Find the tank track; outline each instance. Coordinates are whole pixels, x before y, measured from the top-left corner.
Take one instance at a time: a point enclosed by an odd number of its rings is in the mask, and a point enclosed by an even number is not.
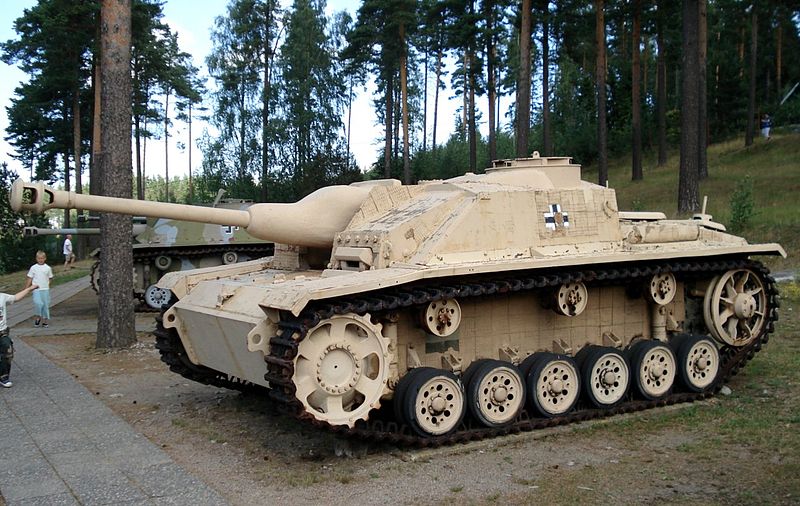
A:
[[[287,414],[338,434],[359,439],[407,446],[430,447],[460,443],[533,430],[680,403],[690,402],[711,397],[755,355],[767,341],[777,319],[778,295],[773,278],[761,263],[741,258],[727,258],[707,261],[679,261],[663,263],[647,262],[633,264],[602,266],[587,270],[572,271],[568,270],[527,273],[522,278],[501,277],[465,283],[449,284],[445,286],[423,285],[372,292],[366,297],[345,297],[334,300],[320,301],[310,305],[297,318],[287,312],[281,314],[278,334],[270,339],[270,355],[266,356],[267,370],[265,377],[270,383],[270,396]],[[598,284],[623,284],[640,281],[660,272],[672,272],[684,279],[707,277],[743,267],[759,273],[764,282],[770,311],[762,334],[746,346],[739,348],[724,346],[720,349],[721,371],[714,388],[702,393],[675,392],[655,401],[635,400],[629,395],[623,403],[612,409],[595,409],[581,402],[576,410],[566,415],[550,419],[533,417],[524,410],[512,424],[499,428],[482,427],[467,417],[453,434],[431,437],[419,437],[407,427],[392,420],[391,407],[385,407],[371,414],[368,422],[359,421],[352,429],[345,426],[332,426],[315,418],[304,411],[302,404],[296,397],[292,379],[299,342],[306,337],[307,332],[321,321],[339,313],[375,314],[426,303],[444,298],[462,298],[534,290],[557,286],[563,283],[582,281]]]
[[[258,390],[265,391],[264,387],[214,370],[203,366],[196,365],[189,360],[188,355],[175,329],[168,329],[163,326],[163,315],[169,306],[165,306],[160,314],[156,316],[156,328],[153,333],[156,338],[155,348],[159,350],[162,362],[168,365],[170,370],[190,380],[203,384],[245,392]]]

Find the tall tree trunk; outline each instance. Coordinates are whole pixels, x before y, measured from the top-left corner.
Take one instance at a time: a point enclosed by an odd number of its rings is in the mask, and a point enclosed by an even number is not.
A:
[[[755,125],[755,117],[756,83],[757,61],[757,5],[755,1],[751,6],[751,34],[750,57],[750,74],[748,99],[747,124],[745,146],[750,146],[754,143]]]
[[[147,180],[146,171],[146,165],[147,157],[146,159],[147,140],[148,138],[146,134],[142,140],[142,158],[141,162],[142,174],[142,191],[146,198],[146,178]],[[147,117],[145,114],[142,128],[144,132],[147,132]]]
[[[138,115],[134,117],[134,135],[136,159],[136,166],[137,182],[136,186],[137,198],[140,200],[144,200],[144,187],[145,187],[142,170],[142,154],[140,117]]]
[[[89,193],[96,195],[102,194],[102,168],[99,162],[96,158],[97,154],[102,151],[101,140],[101,62],[99,54],[93,55],[92,82],[93,90],[92,113],[92,135],[91,144]],[[100,33],[101,24],[97,22],[96,40],[100,40],[101,31]]]
[[[269,38],[267,36],[263,46],[264,56],[264,61],[262,91],[261,138],[262,136],[261,169],[261,188],[260,197],[262,202],[266,202],[268,198],[269,160],[269,128],[270,106],[269,102],[270,90],[270,78],[271,50]],[[270,8],[271,2],[268,2],[268,9],[266,23],[270,24]],[[269,27],[267,27],[267,33],[269,33]],[[348,154],[349,152],[349,143],[348,145]]]
[[[531,66],[531,0],[522,0],[522,7],[519,45],[520,49],[520,57],[519,74],[517,84],[516,130],[516,157],[524,157],[529,156],[528,149],[528,140],[530,125]]]
[[[385,108],[385,134],[384,157],[384,178],[391,178],[392,139],[393,137],[393,114],[394,106],[393,99],[394,95],[393,82],[393,72],[387,72]]]
[[[107,196],[130,198],[132,192],[131,163],[131,87],[130,64],[131,32],[131,0],[101,0],[101,99],[103,190]],[[100,348],[112,348],[128,346],[136,341],[133,306],[133,269],[131,240],[132,234],[132,222],[130,217],[117,214],[101,213],[101,256],[99,311],[96,346]]]
[[[400,156],[400,141],[401,131],[402,109],[401,89],[395,89],[394,105],[395,103],[393,131],[394,132],[393,151],[393,157],[396,161]]]
[[[597,132],[597,140],[599,184],[603,186],[607,185],[608,179],[607,131],[606,108],[606,53],[604,7],[604,0],[595,0],[596,24],[595,28],[596,60],[597,115],[598,119]]]
[[[63,159],[64,169],[64,187],[65,191],[71,191],[71,185],[70,178],[69,153],[66,148],[62,155]],[[67,228],[71,227],[71,209],[64,209],[64,227]]]
[[[641,99],[640,95],[641,87],[640,77],[641,69],[640,47],[641,27],[641,0],[634,0],[633,4],[632,53],[632,91],[631,95],[632,105],[632,180],[640,180],[643,178],[642,165],[642,143],[641,120]]]
[[[485,1],[484,4],[485,9],[484,16],[486,20],[486,29],[487,33],[486,40],[487,45],[486,49],[487,71],[488,113],[488,120],[489,136],[488,140],[489,158],[487,166],[491,166],[492,161],[497,158],[496,135],[496,115],[495,102],[497,95],[495,76],[495,65],[496,53],[495,36],[494,32],[495,28],[495,6],[493,1]]]
[[[468,132],[469,154],[469,170],[476,173],[477,167],[477,132],[475,114],[475,83],[476,77],[474,67],[474,59],[471,48],[468,51],[468,106]]]
[[[468,87],[469,87],[468,55],[466,49],[463,56],[463,63],[462,67],[463,71],[463,81],[462,104],[462,117],[460,133],[462,139],[466,140],[467,136],[468,111],[469,105]]]
[[[349,158],[351,151],[351,136],[352,114],[353,92],[353,79],[351,75],[349,79],[348,90],[348,109],[347,128],[346,145],[348,157]]]
[[[783,17],[780,15],[781,11],[779,10],[777,31],[776,32],[776,60],[775,64],[776,68],[776,87],[779,99],[781,98],[782,90],[782,64],[783,24]]]
[[[707,158],[708,134],[707,107],[707,0],[698,0],[698,78],[697,82],[698,92],[698,131],[699,135],[698,160],[698,176],[701,181],[708,177]]]
[[[664,35],[664,14],[663,12],[665,0],[659,0],[657,6],[657,44],[658,48],[657,63],[657,98],[656,102],[658,150],[658,166],[664,166],[667,162],[666,110],[667,95],[666,84],[666,65]]]
[[[191,100],[188,105],[188,202],[193,204],[193,191],[192,168],[192,146],[193,142],[192,135],[192,105]]]
[[[426,151],[427,147],[427,121],[428,99],[428,77],[429,55],[428,39],[426,39],[426,44],[424,52],[424,78],[423,101],[423,120],[422,151]]]
[[[170,203],[169,182],[169,165],[168,161],[169,145],[169,132],[168,128],[169,122],[169,97],[170,93],[168,89],[165,94],[165,112],[164,121],[165,165],[165,201]]]
[[[435,84],[434,111],[432,138],[432,150],[436,150],[437,144],[438,107],[438,102],[440,89],[443,51],[440,44],[437,52],[437,56]]]
[[[409,152],[409,135],[408,112],[407,75],[407,52],[405,34],[405,24],[401,23],[399,29],[399,36],[401,47],[400,70],[401,99],[402,105],[403,155],[403,176],[405,185],[411,184],[411,176]]]
[[[696,0],[683,0],[682,87],[681,120],[681,145],[678,202],[678,212],[688,212],[697,210],[699,205],[698,198],[698,168],[700,136],[698,131],[699,89],[697,85],[699,68],[698,33],[698,16],[699,12]]]
[[[650,38],[646,35],[642,37],[642,96],[646,102],[648,100],[649,84],[649,69],[648,65],[650,54],[649,55],[650,45]]]
[[[82,194],[82,148],[81,121],[80,98],[80,90],[76,89],[73,93],[72,111],[73,129],[73,153],[75,168],[75,190],[77,194]],[[76,214],[82,214],[82,210],[78,209]]]
[[[237,172],[237,178],[239,182],[243,181],[246,170],[247,162],[246,139],[247,126],[245,119],[245,94],[243,90],[244,86],[241,86],[237,97],[239,110],[239,156]],[[303,158],[302,145],[302,132],[298,134],[298,139],[296,143],[297,147],[297,160],[296,165],[301,167]]]
[[[550,51],[549,44],[549,31],[550,27],[549,10],[549,0],[543,0],[541,4],[542,10],[542,96],[542,146],[544,156],[553,156],[550,115],[549,92],[549,56]]]

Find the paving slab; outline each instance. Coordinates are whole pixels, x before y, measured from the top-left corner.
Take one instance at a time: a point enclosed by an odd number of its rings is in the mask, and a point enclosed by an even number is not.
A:
[[[0,493],[8,506],[59,505],[222,505],[228,503],[217,492],[173,461],[164,451],[137,432],[66,372],[21,340],[17,338],[11,376],[14,386],[0,391],[0,448],[5,464],[0,471]],[[9,307],[12,337],[21,333],[13,326],[24,325],[24,336],[96,332],[96,321],[91,319],[54,322],[47,328],[29,328],[33,307],[29,297]],[[88,276],[50,289],[53,306],[85,290],[89,285]],[[141,318],[142,323],[137,322],[137,330],[148,331],[153,328]]]

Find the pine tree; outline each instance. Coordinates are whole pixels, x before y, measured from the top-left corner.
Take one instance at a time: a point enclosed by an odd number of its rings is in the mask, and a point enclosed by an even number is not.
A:
[[[131,160],[131,7],[130,0],[101,0],[101,85],[103,153],[101,162],[104,194],[108,196],[130,198],[132,193]],[[100,306],[96,344],[97,348],[114,348],[128,346],[136,341],[132,298],[133,288],[133,266],[131,240],[132,234],[132,223],[130,217],[112,213],[102,213],[101,218],[101,249],[103,258],[100,280]]]
[[[695,211],[699,208],[698,167],[700,143],[698,127],[699,93],[698,83],[699,65],[699,56],[698,45],[699,31],[698,22],[699,12],[696,1],[690,0],[683,0],[683,54],[682,77],[681,110],[681,133],[680,166],[678,196],[678,211],[683,212]]]
[[[211,122],[220,133],[216,138],[205,136],[201,142],[204,171],[217,174],[236,195],[251,195],[253,175],[260,174],[263,195],[268,182],[267,154],[273,149],[268,145],[278,129],[272,125],[269,112],[275,99],[272,69],[278,31],[276,24],[278,13],[275,0],[234,0],[229,4],[227,15],[218,17],[212,30],[212,50],[206,61],[211,77],[216,83],[216,89],[212,94],[212,107]]]

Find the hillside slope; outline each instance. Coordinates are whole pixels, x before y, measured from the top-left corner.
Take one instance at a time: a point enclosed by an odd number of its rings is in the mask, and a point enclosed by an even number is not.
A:
[[[711,145],[708,150],[708,163],[709,177],[700,184],[700,203],[704,195],[708,197],[707,212],[714,216],[714,220],[729,225],[731,215],[731,198],[738,182],[748,175],[751,179],[755,208],[751,221],[739,232],[751,242],[777,242],[782,244],[789,256],[786,260],[765,259],[773,270],[798,270],[800,266],[800,255],[795,253],[800,250],[800,134],[780,134],[767,141],[759,138],[753,146],[745,148],[741,139]],[[609,186],[615,188],[621,210],[643,210],[662,211],[670,217],[678,217],[677,201],[679,154],[673,151],[666,166],[658,168],[653,156],[644,160],[644,180],[635,182],[630,180],[631,169],[630,158],[611,160],[609,164]],[[597,181],[597,167],[586,167],[582,178],[589,181]]]

